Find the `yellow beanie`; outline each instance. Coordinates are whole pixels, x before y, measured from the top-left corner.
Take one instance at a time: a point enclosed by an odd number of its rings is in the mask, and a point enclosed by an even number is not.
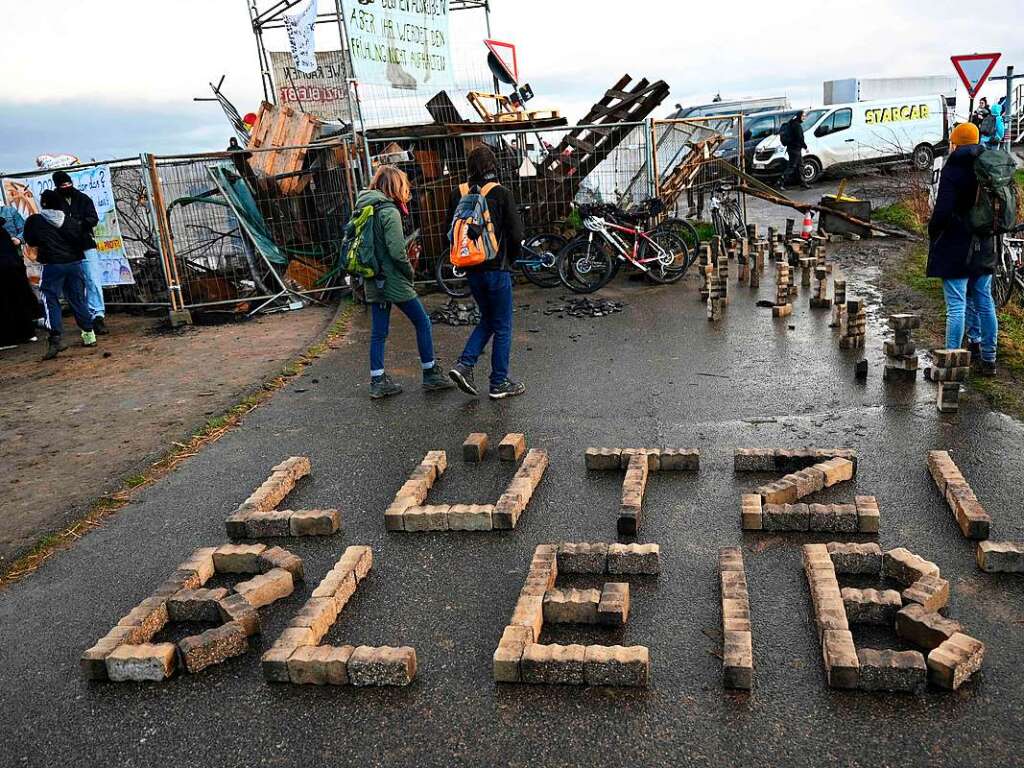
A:
[[[967,122],[955,126],[950,135],[950,144],[956,147],[979,144],[980,136],[978,127],[972,123]]]

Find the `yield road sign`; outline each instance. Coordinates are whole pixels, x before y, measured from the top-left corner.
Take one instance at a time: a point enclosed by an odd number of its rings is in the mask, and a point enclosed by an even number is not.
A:
[[[517,84],[519,81],[518,64],[516,50],[516,46],[511,43],[503,42],[491,39],[485,39],[484,43],[495,58],[498,63],[510,79],[510,84]]]
[[[988,53],[984,54],[977,54],[952,56],[951,61],[965,86],[969,96],[973,99],[987,79],[1001,55],[1000,53]]]

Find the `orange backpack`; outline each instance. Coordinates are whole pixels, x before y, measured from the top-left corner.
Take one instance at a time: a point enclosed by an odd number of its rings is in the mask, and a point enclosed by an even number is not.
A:
[[[449,233],[451,264],[458,268],[473,267],[498,258],[499,245],[490,215],[486,197],[489,192],[499,185],[493,181],[480,188],[472,187],[467,183],[460,185],[461,199],[456,209]]]

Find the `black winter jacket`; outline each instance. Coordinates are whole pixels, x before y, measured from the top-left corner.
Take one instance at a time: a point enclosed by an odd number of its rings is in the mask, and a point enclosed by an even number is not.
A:
[[[512,194],[507,188],[499,185],[490,191],[486,197],[490,215],[499,243],[499,255],[497,259],[468,269],[479,271],[511,271],[516,260],[520,258],[522,241],[524,237],[524,227]],[[450,226],[461,198],[459,187],[451,195],[447,221]],[[469,185],[481,187],[490,182],[499,182],[496,177],[490,176],[484,179],[469,179]]]
[[[970,145],[957,148],[948,158],[941,173],[936,201],[928,227],[930,243],[927,267],[927,276],[947,279],[957,279],[992,273],[992,238],[982,238],[979,242],[980,251],[968,261],[973,235],[967,221],[967,215],[977,199],[977,181],[974,168],[975,159],[984,149],[979,145]]]
[[[802,122],[797,117],[793,117],[789,122],[789,131],[788,142],[783,144],[789,151],[802,150],[807,150]]]
[[[72,218],[59,211],[60,224],[56,224],[43,214],[33,214],[27,219],[24,231],[26,243],[37,249],[37,259],[40,264],[67,264],[84,260],[84,253],[81,243],[83,238],[81,231]]]
[[[80,232],[80,243],[83,250],[95,249],[97,244],[93,236],[93,230],[98,223],[99,219],[94,203],[89,196],[77,189],[72,189],[70,200],[61,196],[67,206],[64,211],[72,221],[72,226],[77,227]]]

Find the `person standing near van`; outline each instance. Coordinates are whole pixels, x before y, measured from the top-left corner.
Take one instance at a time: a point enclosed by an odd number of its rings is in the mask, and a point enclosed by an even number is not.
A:
[[[968,222],[968,216],[978,197],[978,184],[975,168],[976,159],[984,150],[979,144],[979,130],[972,122],[955,126],[950,135],[951,152],[941,172],[936,200],[928,227],[930,243],[926,275],[942,279],[946,305],[946,348],[963,349],[967,318],[976,326],[980,339],[968,339],[968,343],[979,342],[981,355],[980,372],[986,376],[995,376],[998,322],[991,289],[995,263],[992,238],[977,236]]]
[[[409,180],[405,173],[393,166],[383,164],[376,172],[368,189],[361,191],[355,201],[355,211],[373,208],[371,220],[374,256],[380,271],[365,281],[365,297],[371,311],[370,374],[370,398],[380,399],[400,394],[404,388],[388,376],[385,369],[385,350],[389,331],[392,305],[396,306],[414,326],[422,371],[422,388],[431,391],[450,389],[453,385],[444,376],[434,356],[431,322],[413,286],[413,269],[408,259],[400,211],[407,212],[411,193]]]
[[[779,184],[779,189],[785,191],[787,183],[798,184],[806,190],[811,187],[804,181],[802,175],[802,152],[807,149],[802,123],[804,116],[804,112],[800,110],[780,128],[780,141],[787,151],[788,163]]]
[[[464,393],[478,397],[473,370],[487,343],[492,343],[489,397],[496,400],[521,395],[526,389],[524,383],[512,381],[509,377],[513,319],[511,265],[519,258],[524,234],[523,224],[511,193],[498,182],[496,157],[489,147],[481,145],[473,149],[467,159],[469,181],[452,192],[448,219],[453,224],[464,198],[472,194],[481,195],[486,203],[484,216],[490,219],[490,234],[485,230],[479,237],[494,236],[497,240],[497,252],[494,258],[467,269],[467,280],[474,299],[480,311],[481,319],[469,338],[457,363],[449,372],[449,376]]]

